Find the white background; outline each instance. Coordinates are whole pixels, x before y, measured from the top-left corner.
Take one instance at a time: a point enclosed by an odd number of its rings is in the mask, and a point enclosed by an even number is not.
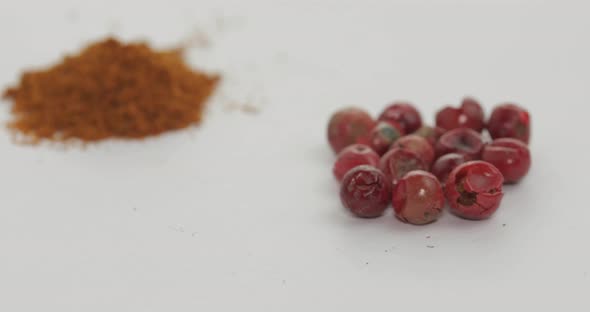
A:
[[[110,32],[125,40],[147,39],[158,49],[176,44],[199,30],[209,36],[210,47],[192,50],[187,57],[192,65],[223,74],[223,85],[210,104],[203,126],[137,142],[110,141],[86,147],[22,146],[13,144],[8,130],[0,133],[0,311],[343,311],[407,311],[416,310],[483,311],[538,310],[589,311],[590,286],[590,239],[588,109],[590,102],[590,6],[587,1],[163,1],[156,3],[145,1],[1,1],[0,8],[0,88],[13,85],[23,69],[49,65]],[[375,115],[394,98],[414,101],[429,123],[439,106],[458,103],[467,93],[480,99],[488,112],[496,104],[510,99],[530,109],[533,121],[532,141],[533,167],[528,177],[516,186],[506,187],[506,197],[494,218],[479,222],[461,220],[448,213],[431,226],[411,226],[399,222],[389,214],[377,220],[356,220],[340,208],[337,185],[330,174],[333,157],[325,138],[325,126],[332,111],[347,105],[361,105]],[[227,109],[228,101],[246,102],[261,107],[257,115]],[[3,101],[0,116],[3,122],[9,119],[9,104]]]

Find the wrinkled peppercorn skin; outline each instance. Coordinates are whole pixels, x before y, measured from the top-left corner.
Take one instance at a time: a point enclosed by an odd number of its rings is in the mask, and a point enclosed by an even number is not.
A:
[[[451,210],[454,214],[466,219],[479,220],[489,218],[499,207],[503,196],[502,185],[504,180],[500,171],[491,164],[483,161],[469,161],[458,166],[450,173],[445,186],[445,193]]]
[[[335,177],[338,181],[341,181],[345,174],[353,168],[360,165],[370,165],[376,167],[378,166],[380,159],[379,155],[369,147],[365,145],[359,144],[354,144],[342,150],[338,155],[333,167],[333,173]]]
[[[366,165],[362,165],[354,168],[345,175],[342,181],[340,191],[340,196],[342,204],[352,213],[358,217],[365,218],[375,218],[381,216],[388,206],[391,199],[391,186],[389,182],[381,171],[374,167]]]

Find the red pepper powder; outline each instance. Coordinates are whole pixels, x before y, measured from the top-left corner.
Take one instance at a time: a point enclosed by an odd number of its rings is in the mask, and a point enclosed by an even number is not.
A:
[[[90,142],[111,138],[141,138],[197,124],[201,121],[206,100],[214,90],[219,78],[189,69],[183,60],[181,50],[163,51],[154,51],[144,43],[125,44],[110,38],[90,45],[77,55],[65,57],[61,63],[45,70],[25,72],[21,77],[19,85],[5,90],[4,97],[13,101],[12,112],[13,116],[8,126],[33,144],[43,140],[59,141],[78,140]]]

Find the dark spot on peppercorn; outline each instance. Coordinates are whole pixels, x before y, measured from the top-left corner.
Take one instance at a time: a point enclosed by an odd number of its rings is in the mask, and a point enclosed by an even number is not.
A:
[[[463,184],[462,180],[457,186],[457,190],[460,195],[458,199],[457,197],[457,203],[458,203],[464,206],[471,206],[475,204],[477,199],[477,193],[471,192],[466,191]]]
[[[458,148],[462,149],[470,149],[472,144],[471,143],[469,140],[469,138],[465,136],[461,136],[458,141]]]
[[[498,192],[498,189],[496,188],[492,188],[494,189],[491,189],[487,192],[493,195],[494,194]]]
[[[526,125],[522,123],[518,123],[515,128],[515,131],[518,137],[524,137],[526,133],[527,129],[527,127]]]
[[[385,137],[391,140],[394,140],[396,138],[397,134],[397,133],[394,129],[390,128],[384,128],[382,132]]]

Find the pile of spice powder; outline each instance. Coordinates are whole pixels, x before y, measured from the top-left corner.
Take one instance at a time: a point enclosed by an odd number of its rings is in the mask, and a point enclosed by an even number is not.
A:
[[[125,44],[110,38],[90,45],[77,56],[68,56],[59,64],[46,70],[26,72],[22,75],[19,85],[5,90],[4,97],[13,101],[12,111],[13,117],[8,126],[24,136],[25,141],[36,143],[44,139],[56,141],[79,140],[89,142],[115,137],[124,138],[141,138],[198,124],[201,120],[206,100],[214,90],[219,78],[191,70],[184,62],[180,50],[153,51],[144,43]]]

